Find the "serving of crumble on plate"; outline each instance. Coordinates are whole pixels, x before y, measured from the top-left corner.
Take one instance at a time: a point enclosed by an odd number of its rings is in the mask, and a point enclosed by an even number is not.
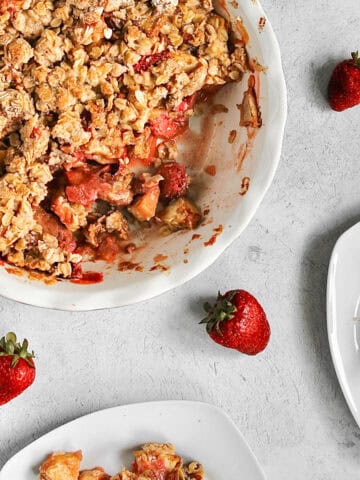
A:
[[[170,444],[149,443],[144,445],[138,450],[134,451],[134,460],[130,471],[124,468],[118,473],[113,476],[108,475],[101,466],[85,470],[81,470],[82,451],[68,452],[59,452],[50,454],[40,467],[40,473],[39,480],[204,480],[204,474],[202,466],[198,463],[194,461],[187,465],[184,465],[182,458],[175,454],[175,448]]]
[[[0,480],[110,480],[134,480],[202,480],[235,479],[239,477],[248,480],[266,480],[259,464],[239,430],[226,414],[217,407],[200,402],[178,401],[160,401],[119,406],[99,411],[76,419],[55,429],[34,441],[15,455],[5,464],[0,472]]]

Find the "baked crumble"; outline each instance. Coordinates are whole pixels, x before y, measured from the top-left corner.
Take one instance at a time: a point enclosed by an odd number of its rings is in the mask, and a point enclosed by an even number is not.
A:
[[[235,39],[230,23],[214,11],[212,0],[0,0],[0,255],[14,265],[64,278],[80,275],[82,261],[101,259],[112,262],[134,238],[136,229],[156,219],[159,229],[167,232],[196,228],[201,219],[200,210],[186,194],[191,177],[186,171],[180,187],[177,182],[179,167],[161,169],[162,165],[171,162],[177,166],[176,138],[186,130],[195,104],[226,83],[240,80],[248,65],[244,43]],[[167,194],[163,194],[165,184],[174,186]],[[159,174],[164,169],[169,179]]]

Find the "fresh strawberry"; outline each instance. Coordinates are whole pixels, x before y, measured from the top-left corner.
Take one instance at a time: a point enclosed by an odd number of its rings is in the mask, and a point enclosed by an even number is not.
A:
[[[336,111],[342,111],[360,104],[360,64],[359,51],[355,52],[352,52],[352,59],[346,60],[338,64],[335,68],[331,77],[328,88],[328,96],[331,108]]]
[[[18,343],[15,334],[11,332],[0,339],[0,405],[5,404],[20,394],[34,382],[36,370],[34,360],[34,352],[28,353],[28,342],[25,338],[22,344]]]
[[[212,307],[208,302],[204,306],[207,316],[201,323],[206,323],[207,332],[214,341],[219,344],[228,348],[232,348],[249,355],[254,355],[262,351],[267,346],[270,336],[270,327],[263,309],[256,299],[249,292],[242,290],[233,290],[221,295],[220,291],[216,302]]]

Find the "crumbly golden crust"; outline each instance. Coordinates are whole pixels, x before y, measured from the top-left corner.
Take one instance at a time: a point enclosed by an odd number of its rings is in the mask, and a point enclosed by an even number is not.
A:
[[[141,449],[134,452],[135,459],[133,463],[132,472],[126,469],[114,476],[111,480],[153,480],[153,478],[187,480],[204,480],[204,472],[202,467],[198,462],[193,462],[185,466],[181,457],[176,455],[174,447],[170,444],[149,443],[144,445]]]
[[[49,456],[45,462],[40,466],[40,480],[152,480],[156,479],[161,480],[204,480],[204,472],[202,467],[198,462],[193,462],[188,465],[184,465],[182,458],[175,453],[174,447],[170,444],[149,443],[142,446],[142,448],[134,452],[134,460],[131,471],[124,469],[112,477],[107,474],[102,467],[97,467],[90,470],[84,470],[79,473],[82,456],[81,451],[64,453],[55,453]]]
[[[240,80],[247,67],[246,53],[243,44],[234,42],[229,48],[230,24],[215,12],[211,0],[113,0],[1,0],[0,5],[0,168],[0,254],[15,265],[66,277],[71,275],[73,266],[83,258],[75,250],[77,236],[93,239],[89,243],[96,244],[95,230],[119,235],[123,239],[127,237],[128,225],[120,209],[133,203],[132,176],[126,167],[132,158],[145,159],[150,155],[152,134],[151,123],[165,114],[173,118],[184,99],[205,88]],[[79,200],[81,192],[72,182],[70,190],[54,184],[65,171],[84,166],[86,160],[108,168],[115,163],[121,165],[116,177],[98,182],[96,192],[85,201]],[[176,158],[176,145],[172,139],[160,145],[156,154],[159,159]],[[94,217],[92,203],[97,199],[108,202],[108,213]],[[94,182],[95,169],[84,183],[88,190]],[[141,201],[137,198],[131,210],[138,212]],[[190,107],[184,114],[184,118],[193,114]],[[102,179],[111,174],[98,171]]]
[[[51,454],[40,467],[40,480],[78,480],[79,473],[80,467],[80,463],[82,459],[82,454],[80,450],[76,452],[72,452],[64,453],[60,452]]]

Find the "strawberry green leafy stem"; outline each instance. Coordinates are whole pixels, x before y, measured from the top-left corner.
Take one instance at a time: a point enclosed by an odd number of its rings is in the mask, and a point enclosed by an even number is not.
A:
[[[352,52],[351,55],[355,65],[356,66],[359,68],[360,68],[360,60],[359,53],[357,50],[356,52]]]
[[[213,332],[214,328],[219,335],[223,335],[220,327],[222,322],[234,318],[235,314],[237,310],[236,306],[232,302],[232,301],[237,292],[235,290],[228,293],[226,297],[221,295],[218,291],[218,296],[216,301],[214,305],[211,305],[208,301],[204,305],[204,309],[207,315],[199,324],[206,324],[206,329],[208,333]]]
[[[11,367],[14,368],[17,364],[21,357],[31,368],[35,368],[34,364],[32,360],[35,356],[34,352],[28,352],[28,342],[25,338],[22,344],[18,342],[16,336],[13,332],[10,332],[0,339],[0,356],[12,356]]]

